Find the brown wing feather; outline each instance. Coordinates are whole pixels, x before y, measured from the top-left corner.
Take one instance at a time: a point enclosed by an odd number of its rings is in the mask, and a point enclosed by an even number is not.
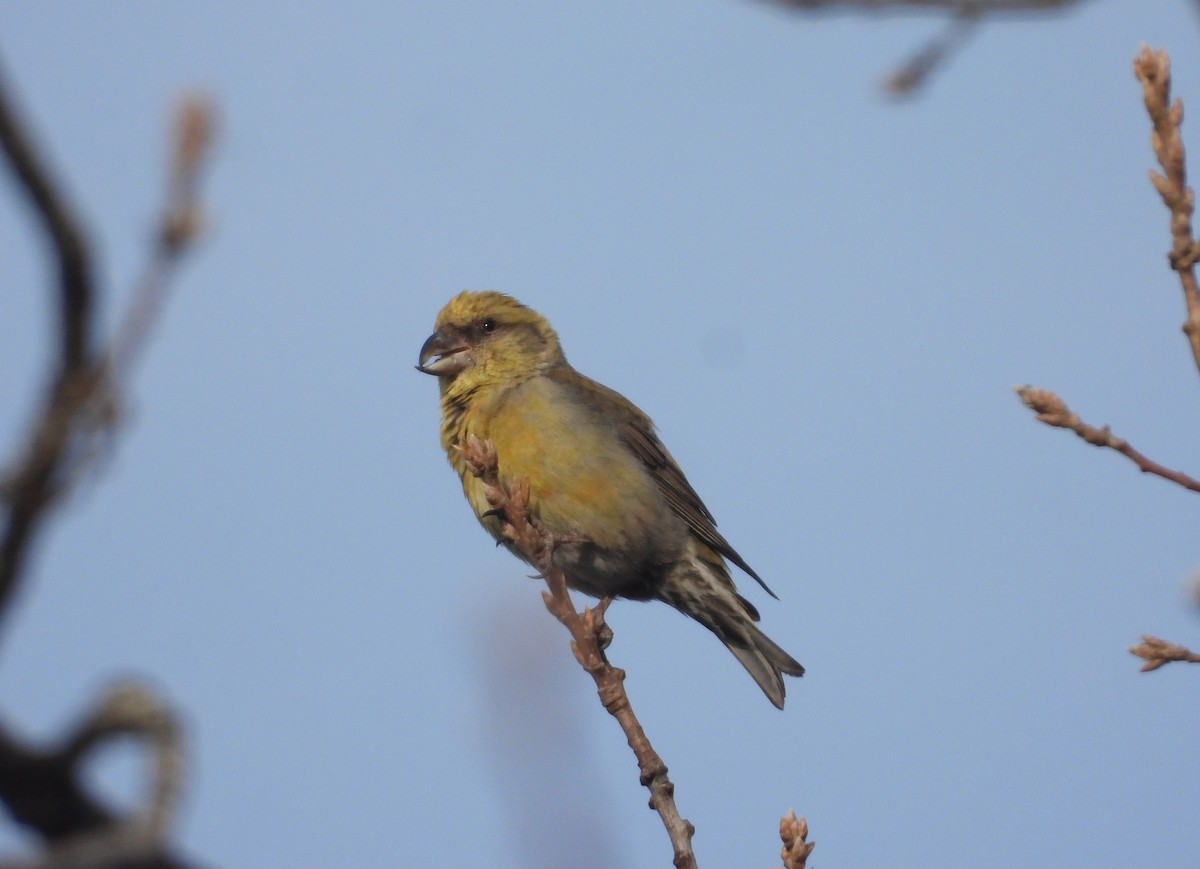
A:
[[[777,596],[717,530],[715,519],[687,480],[679,466],[655,434],[653,422],[639,409],[618,392],[576,373],[584,389],[592,393],[598,402],[612,402],[621,411],[618,425],[621,438],[649,469],[671,510],[686,522],[694,535],[703,543],[732,562],[757,582],[773,597]]]

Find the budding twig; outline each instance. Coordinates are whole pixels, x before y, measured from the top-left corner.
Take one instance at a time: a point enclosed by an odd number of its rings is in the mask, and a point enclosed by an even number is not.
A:
[[[807,842],[808,826],[805,818],[796,816],[795,811],[791,809],[780,821],[780,834],[783,844],[781,851],[782,869],[805,869],[808,856],[815,846],[815,842]]]
[[[1180,645],[1171,643],[1151,635],[1143,635],[1141,643],[1128,649],[1132,654],[1143,659],[1146,663],[1141,667],[1141,672],[1149,672],[1157,669],[1172,661],[1200,663],[1200,654],[1195,653]]]
[[[1037,419],[1048,425],[1067,429],[1094,446],[1110,448],[1128,457],[1142,472],[1159,476],[1192,491],[1200,492],[1200,482],[1181,472],[1169,469],[1150,459],[1129,445],[1127,441],[1112,434],[1107,426],[1100,428],[1086,424],[1068,408],[1064,401],[1051,391],[1026,385],[1014,388],[1025,405],[1037,414]]]
[[[1170,61],[1165,51],[1154,52],[1144,45],[1133,63],[1135,74],[1142,86],[1145,106],[1153,125],[1150,144],[1165,175],[1151,171],[1148,177],[1169,210],[1172,247],[1168,257],[1171,266],[1179,275],[1186,307],[1186,319],[1182,328],[1189,341],[1196,366],[1200,371],[1200,290],[1193,266],[1200,257],[1200,248],[1193,235],[1192,218],[1194,207],[1194,193],[1187,184],[1185,154],[1180,128],[1183,118],[1183,106],[1180,100],[1170,101]]]

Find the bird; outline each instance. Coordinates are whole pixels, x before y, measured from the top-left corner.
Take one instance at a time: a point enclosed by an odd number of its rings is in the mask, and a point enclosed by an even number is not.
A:
[[[460,449],[471,436],[491,442],[496,454],[497,479],[505,488],[522,481],[528,490],[528,511],[539,526],[556,537],[551,557],[571,588],[593,597],[662,601],[704,626],[722,641],[778,709],[785,707],[784,675],[803,676],[805,668],[758,628],[758,610],[737,591],[726,560],[777,596],[717,530],[715,520],[660,439],[650,418],[623,395],[579,373],[568,363],[556,333],[545,317],[501,291],[467,291],[455,295],[437,314],[434,329],[419,351],[417,370],[439,378],[441,443],[478,521],[493,538],[529,564],[532,560],[504,535],[505,520],[489,505],[484,484],[471,470]]]

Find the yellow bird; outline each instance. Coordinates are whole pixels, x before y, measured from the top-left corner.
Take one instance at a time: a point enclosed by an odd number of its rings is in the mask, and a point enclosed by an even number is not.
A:
[[[657,436],[652,421],[622,395],[578,373],[565,359],[556,334],[544,317],[504,293],[466,291],[454,297],[437,315],[434,332],[420,349],[418,370],[438,377],[441,396],[441,441],[477,519],[494,538],[524,559],[503,535],[503,519],[491,513],[481,484],[456,448],[472,434],[494,444],[501,484],[527,481],[529,510],[543,528],[567,541],[553,547],[553,558],[572,588],[598,598],[614,597],[665,602],[709,629],[731,650],[776,707],[783,709],[785,692],[782,674],[801,676],[805,669],[758,628],[759,612],[737,592],[724,559],[731,561],[775,596],[717,530],[714,519]]]

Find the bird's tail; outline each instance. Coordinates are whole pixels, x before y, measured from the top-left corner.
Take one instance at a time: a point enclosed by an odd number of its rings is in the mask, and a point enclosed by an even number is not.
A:
[[[772,703],[779,709],[784,709],[785,690],[782,675],[803,676],[805,668],[757,627],[758,613],[752,605],[738,594],[723,567],[716,569],[709,562],[692,561],[688,568],[672,575],[657,589],[658,597],[711,630],[729,649],[750,674]]]
[[[804,667],[772,640],[747,618],[735,636],[731,636],[723,632],[717,632],[724,643],[750,674],[772,703],[779,709],[784,709],[785,689],[782,676],[786,674],[799,677],[805,673]]]

